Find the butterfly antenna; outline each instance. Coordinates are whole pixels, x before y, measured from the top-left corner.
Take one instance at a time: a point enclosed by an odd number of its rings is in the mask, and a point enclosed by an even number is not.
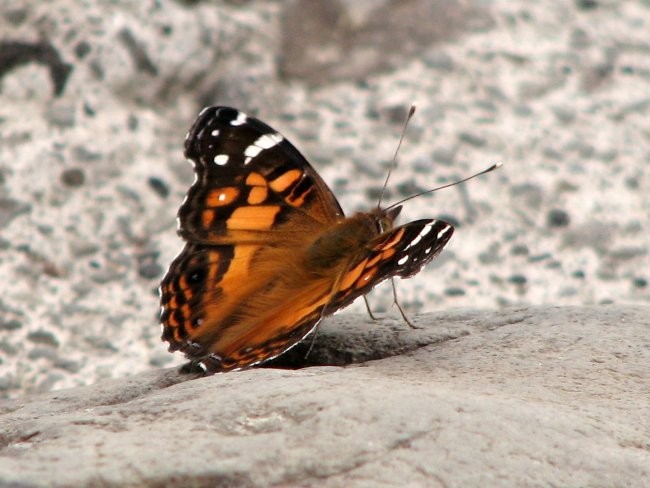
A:
[[[388,210],[397,206],[405,202],[420,196],[463,183],[474,178],[490,172],[502,166],[504,164],[500,163],[495,163],[486,169],[463,179],[450,183],[428,190],[412,195],[393,204],[392,204],[383,210]]]
[[[388,171],[378,200],[377,207],[379,210],[390,177],[393,169],[396,167],[397,161],[397,155],[399,151],[401,146],[410,120],[414,114],[416,109],[415,104],[412,104],[407,115],[400,138],[397,147],[395,151],[394,156]]]

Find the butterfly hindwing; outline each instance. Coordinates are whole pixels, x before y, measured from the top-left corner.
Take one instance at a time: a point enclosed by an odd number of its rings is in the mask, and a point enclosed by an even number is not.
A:
[[[259,245],[230,245],[208,246],[201,244],[187,243],[182,251],[173,261],[160,286],[161,302],[161,321],[163,325],[163,339],[169,342],[171,350],[185,350],[190,343],[193,355],[203,355],[208,348],[204,347],[213,340],[211,329],[217,334],[221,321],[227,318],[242,297],[236,292],[238,285],[247,279],[255,251],[259,249]]]

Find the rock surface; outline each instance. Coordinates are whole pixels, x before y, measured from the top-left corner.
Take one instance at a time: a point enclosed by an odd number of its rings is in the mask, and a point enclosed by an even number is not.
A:
[[[173,369],[154,371],[88,386],[2,402],[0,421],[0,486],[332,486],[537,486],[644,487],[650,478],[650,308],[638,306],[593,306],[589,307],[539,307],[492,311],[459,310],[415,317],[416,330],[388,317],[373,324],[360,316],[335,317],[322,326],[307,364],[303,360],[306,344],[283,364],[297,369],[260,368],[202,378],[182,376]]]

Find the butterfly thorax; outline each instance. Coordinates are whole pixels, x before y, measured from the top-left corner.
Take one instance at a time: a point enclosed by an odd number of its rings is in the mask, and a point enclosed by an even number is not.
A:
[[[379,235],[392,229],[394,221],[399,213],[400,207],[394,209],[386,210],[376,208],[368,212],[357,212],[351,217],[343,219],[320,235],[307,250],[305,258],[306,266],[317,274],[330,271],[339,265],[346,266],[356,253],[364,251],[370,242]]]

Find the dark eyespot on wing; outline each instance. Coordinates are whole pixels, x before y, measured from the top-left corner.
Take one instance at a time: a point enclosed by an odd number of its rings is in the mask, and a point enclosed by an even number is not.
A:
[[[161,307],[160,321],[163,328],[162,339],[170,343],[170,350],[179,350],[192,332],[201,326],[204,319],[205,305],[204,301],[208,296],[214,299],[220,294],[219,284],[230,267],[234,254],[233,246],[204,246],[188,243],[180,254],[175,258],[160,285]]]

